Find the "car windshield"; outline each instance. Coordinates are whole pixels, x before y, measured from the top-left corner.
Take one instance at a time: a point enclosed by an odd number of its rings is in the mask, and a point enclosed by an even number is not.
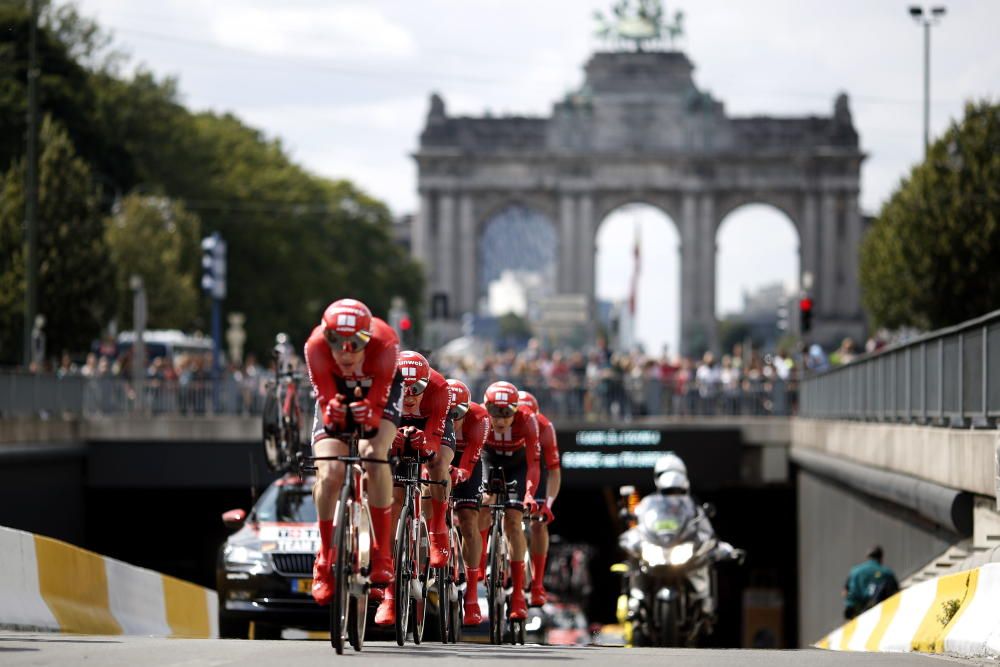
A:
[[[266,522],[287,522],[312,523],[317,520],[316,508],[313,501],[311,485],[291,483],[280,484],[276,483],[271,485],[265,492],[257,503],[255,510],[257,521]]]

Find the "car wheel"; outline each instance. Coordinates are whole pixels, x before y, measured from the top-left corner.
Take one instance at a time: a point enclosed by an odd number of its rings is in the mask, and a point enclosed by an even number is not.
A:
[[[254,622],[254,629],[253,638],[257,640],[274,640],[281,639],[281,626],[274,625],[256,622]]]
[[[223,639],[247,639],[249,631],[249,622],[242,620],[232,618],[220,613],[218,619],[219,637]]]

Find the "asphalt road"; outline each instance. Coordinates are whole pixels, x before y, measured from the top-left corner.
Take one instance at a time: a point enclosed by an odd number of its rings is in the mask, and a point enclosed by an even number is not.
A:
[[[479,660],[542,664],[566,660],[579,665],[606,665],[627,662],[629,666],[650,665],[677,667],[721,666],[726,667],[797,667],[801,665],[869,667],[975,664],[967,661],[908,654],[850,654],[815,650],[777,651],[664,649],[630,649],[603,647],[496,646],[469,644],[445,647],[439,644],[400,647],[386,642],[367,642],[362,654],[347,653],[339,659],[326,641],[185,640],[137,637],[106,637],[2,632],[0,636],[0,663],[6,667],[37,665],[80,665],[116,667],[150,666],[177,667],[210,667],[226,665],[262,665],[279,667],[321,665],[326,667],[340,660],[383,665],[429,664],[442,665],[462,665]]]

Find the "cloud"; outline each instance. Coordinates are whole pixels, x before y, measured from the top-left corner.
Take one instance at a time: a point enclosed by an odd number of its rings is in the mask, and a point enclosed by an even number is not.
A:
[[[320,5],[312,7],[273,6],[266,9],[246,8],[223,12],[215,11],[212,21],[212,34],[222,45],[258,52],[263,55],[360,61],[373,59],[397,61],[412,56],[415,51],[415,42],[408,30],[385,16],[373,7],[364,5]]]

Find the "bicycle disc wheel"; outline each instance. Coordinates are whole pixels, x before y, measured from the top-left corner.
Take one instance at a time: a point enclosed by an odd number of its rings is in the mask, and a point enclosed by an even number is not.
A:
[[[410,595],[412,572],[410,540],[412,516],[411,510],[404,506],[397,525],[394,556],[395,578],[395,631],[396,641],[399,646],[404,645],[409,623],[410,613]]]
[[[338,655],[343,653],[345,636],[347,628],[350,577],[353,555],[349,551],[349,542],[346,536],[349,530],[352,499],[347,484],[342,488],[340,503],[340,511],[336,519],[336,526],[334,540],[337,557],[333,567],[335,591],[330,606],[330,628],[331,642]]]
[[[456,528],[452,527],[451,532],[452,542],[450,576],[451,580],[448,589],[453,598],[450,606],[449,629],[449,642],[454,643],[460,642],[462,624],[464,620],[464,597],[459,588],[460,582],[466,581],[466,586],[471,585],[467,580],[467,573],[462,552],[462,545],[460,533]]]
[[[355,651],[362,651],[366,628],[369,596],[367,586],[356,586],[357,594],[352,596],[348,617],[348,638]],[[359,514],[359,523],[352,531],[352,551],[354,555],[355,573],[358,577],[368,572],[370,567],[369,558],[370,554],[363,553],[360,547],[361,536],[366,534],[370,545],[371,523],[368,505],[362,502]]]
[[[430,572],[429,563],[429,538],[426,523],[422,518],[417,518],[417,539],[411,546],[416,577],[411,584],[413,588],[412,595],[413,640],[415,644],[420,644],[423,638],[425,625],[429,576]]]

